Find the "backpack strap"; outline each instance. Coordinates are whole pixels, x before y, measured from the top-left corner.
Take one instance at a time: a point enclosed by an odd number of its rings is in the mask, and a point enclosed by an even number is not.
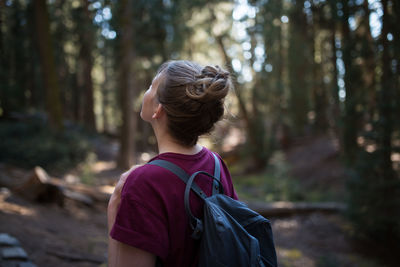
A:
[[[148,163],[146,164],[155,165],[161,167],[170,171],[180,178],[186,185],[188,181],[190,176],[186,171],[185,171],[181,168],[175,164],[165,160],[155,160]],[[200,198],[205,199],[207,196],[200,188],[197,184],[193,184],[192,189]]]
[[[212,195],[214,195],[218,193],[219,189],[219,184],[221,171],[220,168],[220,162],[218,158],[215,154],[216,153],[212,153],[215,161],[214,176],[217,180],[213,179]]]
[[[201,234],[203,231],[203,225],[202,221],[194,216],[191,211],[190,206],[190,191],[192,188],[194,184],[194,180],[198,174],[203,174],[210,177],[211,178],[219,184],[218,188],[220,189],[219,193],[223,194],[224,192],[223,187],[219,179],[204,171],[197,171],[191,175],[186,185],[184,196],[184,201],[185,209],[190,221],[191,228],[193,229],[192,238],[197,239],[201,238]]]

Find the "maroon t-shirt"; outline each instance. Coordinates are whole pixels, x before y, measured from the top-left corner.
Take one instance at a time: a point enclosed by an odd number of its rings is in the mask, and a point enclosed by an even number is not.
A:
[[[122,190],[121,201],[114,225],[110,234],[112,238],[124,243],[144,250],[156,255],[162,259],[164,266],[194,266],[197,261],[197,250],[199,243],[191,237],[192,230],[184,208],[184,197],[185,183],[170,171],[158,166],[147,164],[134,170],[128,177]],[[151,160],[160,159],[167,160],[177,165],[190,174],[200,170],[213,174],[215,162],[212,152],[204,147],[200,152],[194,155],[188,155],[173,153],[162,153]],[[225,194],[233,198],[237,199],[228,169],[219,156],[221,166],[221,180]],[[192,192],[190,198],[191,209],[196,217],[202,218],[203,201]],[[198,175],[195,181],[207,195],[211,195],[212,185],[212,180],[204,175]]]

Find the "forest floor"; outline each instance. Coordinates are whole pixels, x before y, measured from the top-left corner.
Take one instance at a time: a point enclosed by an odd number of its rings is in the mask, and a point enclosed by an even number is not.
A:
[[[63,208],[52,204],[41,204],[29,202],[18,197],[2,191],[0,195],[0,233],[7,233],[17,238],[32,260],[38,267],[55,266],[106,266],[107,240],[106,203],[89,206],[68,200]],[[343,216],[339,214],[331,214],[313,213],[286,217],[269,218],[272,223],[279,265],[287,267],[311,267],[352,266],[369,267],[382,266],[356,252],[347,236],[350,227]],[[340,193],[344,190],[344,171],[337,157],[337,151],[334,141],[326,137],[298,140],[290,150],[285,151],[285,156],[290,165],[292,174],[304,184],[311,186],[318,186],[322,189],[327,188],[333,188]],[[112,160],[115,155],[115,143],[107,147],[100,147],[93,169],[95,173],[93,179],[102,184],[113,184],[117,179],[122,171],[115,169]]]

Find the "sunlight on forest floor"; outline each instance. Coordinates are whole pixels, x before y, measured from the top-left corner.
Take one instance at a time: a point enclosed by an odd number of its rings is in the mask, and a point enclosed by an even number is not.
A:
[[[9,214],[13,214],[25,216],[34,216],[36,215],[35,211],[29,208],[30,207],[25,207],[21,205],[14,203],[6,202],[5,200],[9,197],[11,193],[7,190],[9,189],[3,189],[3,187],[0,193],[0,211]]]
[[[98,161],[94,163],[91,168],[93,172],[99,172],[107,170],[116,168],[116,162],[114,161]]]
[[[0,199],[0,211],[9,214],[13,214],[27,216],[36,216],[35,210],[33,210],[17,204],[5,202],[3,199]]]

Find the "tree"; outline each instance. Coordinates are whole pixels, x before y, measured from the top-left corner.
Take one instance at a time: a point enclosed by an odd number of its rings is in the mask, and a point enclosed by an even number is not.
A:
[[[119,83],[122,123],[120,133],[120,151],[119,155],[118,166],[122,168],[127,169],[133,164],[134,160],[135,143],[134,140],[134,129],[137,118],[133,114],[133,108],[135,77],[135,73],[133,69],[133,64],[135,60],[133,41],[134,33],[132,29],[133,18],[132,13],[133,1],[128,0],[124,0],[119,2],[120,14],[119,52]]]
[[[63,126],[62,121],[62,109],[60,95],[60,89],[54,61],[54,56],[53,52],[52,39],[50,32],[49,19],[46,2],[45,0],[34,1],[35,16],[37,39],[40,57],[41,68],[46,94],[46,106],[50,125],[55,129],[61,130]]]
[[[356,239],[364,242],[386,261],[397,260],[394,253],[399,250],[400,230],[400,181],[397,173],[393,168],[391,157],[394,150],[392,140],[396,130],[394,112],[396,103],[395,82],[395,70],[391,66],[393,43],[388,40],[387,35],[393,31],[392,14],[389,10],[389,0],[382,0],[382,30],[378,41],[382,49],[379,57],[381,72],[379,76],[377,92],[377,117],[370,122],[373,126],[372,131],[369,135],[369,141],[374,143],[376,148],[374,151],[361,151],[357,153],[358,158],[354,170],[353,176],[349,184],[350,197],[348,214],[354,225]]]
[[[309,42],[312,46],[311,58],[313,59],[311,63],[312,73],[312,81],[311,90],[313,109],[315,118],[314,127],[317,132],[323,133],[327,131],[328,127],[327,108],[328,110],[328,98],[327,89],[323,81],[323,70],[322,53],[324,41],[321,29],[325,25],[321,25],[322,18],[319,17],[323,16],[320,9],[314,8],[310,8],[310,12],[312,16],[308,15],[309,19],[311,22],[310,29]]]
[[[351,31],[350,30],[349,21],[350,15],[349,2],[344,0],[340,2],[341,4],[343,14],[341,18],[341,33],[342,37],[341,44],[343,56],[343,60],[345,71],[344,76],[344,80],[346,96],[343,119],[343,149],[345,157],[349,164],[354,164],[358,150],[357,139],[360,127],[360,113],[357,109],[357,105],[362,105],[360,88],[362,88],[362,85],[360,81],[360,70],[354,63],[354,59],[357,54],[355,48],[355,41]]]
[[[308,48],[313,46],[309,44],[308,30],[307,32],[308,26],[305,14],[303,12],[304,0],[302,1],[295,1],[292,6],[289,15],[290,24],[289,33],[288,63],[289,81],[290,96],[289,101],[289,111],[293,132],[297,135],[303,135],[308,121],[307,116],[309,109],[309,79],[308,74],[310,71],[310,66],[309,59],[311,54]]]
[[[83,3],[83,7],[79,10],[81,17],[81,24],[77,28],[79,38],[80,42],[79,61],[78,75],[80,76],[78,86],[83,89],[84,105],[83,113],[84,125],[89,129],[96,131],[96,125],[94,111],[94,102],[92,74],[93,62],[93,55],[92,55],[94,47],[93,44],[93,36],[94,28],[92,23],[93,17],[89,9],[89,1],[85,0]]]

